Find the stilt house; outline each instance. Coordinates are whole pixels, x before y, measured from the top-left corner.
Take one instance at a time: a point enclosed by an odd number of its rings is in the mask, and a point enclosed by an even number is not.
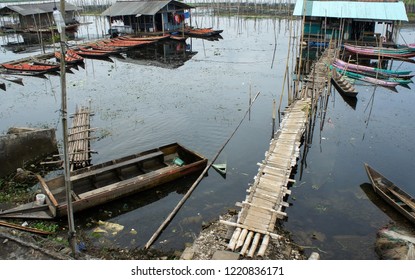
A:
[[[108,17],[112,29],[121,21],[124,25],[126,31],[130,28],[130,32],[126,33],[152,32],[169,33],[175,31],[181,31],[184,27],[184,20],[189,17],[190,11],[193,7],[182,2],[167,0],[163,1],[151,0],[135,0],[131,1],[118,1],[116,2],[102,13],[102,16]]]
[[[55,26],[53,15],[53,10],[56,6],[59,10],[59,3],[51,2],[46,3],[34,3],[30,4],[8,5],[0,9],[0,15],[2,18],[1,24],[3,29],[10,29],[22,32],[29,31],[37,31],[43,29],[48,29]],[[69,3],[65,3],[65,13],[61,12],[67,25],[76,25],[77,23],[76,18],[79,8]]]
[[[305,0],[297,0],[293,15],[304,17],[303,37],[304,41],[317,42],[326,41],[332,38],[344,41],[351,41],[357,43],[363,42],[376,44],[381,39],[383,44],[396,42],[397,30],[395,25],[403,21],[408,21],[405,6],[403,2],[398,0],[365,0],[345,1]]]

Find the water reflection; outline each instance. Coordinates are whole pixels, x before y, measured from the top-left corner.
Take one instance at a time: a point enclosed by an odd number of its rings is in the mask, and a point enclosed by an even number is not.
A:
[[[156,49],[138,49],[123,59],[112,58],[114,63],[87,59],[85,68],[68,75],[69,111],[73,112],[76,104],[84,104],[86,99],[91,99],[95,115],[92,126],[99,128],[98,140],[92,143],[92,149],[99,152],[94,157],[94,164],[129,154],[138,147],[142,150],[164,144],[167,139],[174,139],[187,145],[209,158],[214,155],[236,125],[247,107],[250,89],[262,92],[252,109],[250,118],[245,121],[220,156],[227,161],[226,181],[215,171],[204,179],[153,247],[180,250],[198,234],[203,223],[217,218],[245,198],[247,186],[257,173],[257,163],[264,159],[264,153],[269,147],[273,100],[279,100],[283,81],[288,50],[291,54],[288,65],[290,75],[293,71],[299,47],[294,43],[289,47],[289,36],[298,40],[300,21],[291,22],[294,32],[290,34],[289,21],[272,18],[243,19],[234,17],[198,16],[198,25],[223,29],[223,40],[209,41],[198,39],[187,39],[185,47],[178,50],[172,45],[165,47],[160,43]],[[370,202],[359,186],[368,180],[361,162],[376,162],[378,166],[393,175],[393,181],[399,185],[408,186],[408,192],[414,195],[415,190],[408,182],[415,181],[413,154],[415,153],[413,142],[415,98],[411,90],[398,86],[398,94],[384,88],[369,86],[357,82],[358,94],[357,106],[348,104],[334,92],[324,96],[313,110],[312,120],[308,125],[298,164],[291,175],[297,182],[291,187],[292,193],[288,199],[291,206],[287,208],[288,220],[283,224],[299,245],[316,246],[323,251],[322,259],[377,259],[372,247],[378,228],[387,223],[390,218]],[[160,194],[155,190],[99,207],[75,217],[81,228],[85,225],[88,239],[99,220],[112,222],[125,226],[121,235],[111,236],[108,243],[119,248],[136,248],[146,242],[182,197],[176,187],[192,185],[194,178],[188,177],[188,182],[180,180],[176,186],[165,187]],[[0,129],[4,130],[13,125],[37,126],[47,124],[56,128],[59,117],[59,77],[50,76],[46,79],[24,78],[25,87],[13,84],[7,86],[12,94],[4,93],[0,105]],[[79,27],[77,43],[103,37],[108,27],[102,28],[99,21],[88,20],[95,23]],[[2,61],[25,57],[5,50],[2,54]],[[174,65],[176,59],[186,64],[174,69],[165,66],[171,59]],[[160,67],[148,66],[148,59],[155,61]],[[414,65],[406,63],[401,68],[414,70]],[[285,107],[288,102],[284,96],[281,107]],[[131,233],[132,228],[138,231],[136,235]],[[290,89],[294,86],[289,76]]]
[[[157,66],[165,68],[169,68],[173,69],[182,66],[187,61],[191,59],[197,52],[192,50],[191,44],[187,44],[186,42],[173,40],[163,40],[154,44],[143,46],[144,47],[130,49],[125,52],[126,61],[131,63],[146,64]]]
[[[158,225],[161,213],[168,213],[174,208],[173,204],[177,202],[189,189],[197,178],[199,174],[194,174],[175,181],[116,201],[116,202],[108,203],[83,212],[77,216],[76,223],[82,230],[82,236],[97,245],[107,244],[110,248],[139,248],[143,247],[147,240],[154,232]],[[119,225],[123,228],[115,233],[107,232],[97,232],[96,229],[103,222]],[[201,220],[196,220],[186,225],[189,226],[196,226],[200,224]],[[184,234],[182,227],[176,234]]]

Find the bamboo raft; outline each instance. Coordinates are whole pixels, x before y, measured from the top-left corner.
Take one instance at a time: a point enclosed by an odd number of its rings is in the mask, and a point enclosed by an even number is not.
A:
[[[91,113],[89,108],[83,106],[80,108],[76,107],[76,111],[72,118],[72,126],[68,132],[68,151],[71,171],[84,167],[91,165],[91,161],[90,138],[91,140],[90,134],[92,130],[90,127],[90,119]]]
[[[284,219],[287,215],[283,210],[290,205],[283,199],[292,192],[288,189],[288,184],[295,182],[290,176],[299,156],[302,138],[309,121],[310,111],[327,85],[329,78],[330,71],[327,71],[329,61],[334,59],[334,49],[327,49],[313,66],[312,70],[306,79],[298,94],[299,98],[292,103],[286,110],[279,128],[271,140],[269,149],[265,154],[265,159],[259,165],[258,172],[248,190],[248,194],[243,202],[235,204],[241,207],[236,222],[220,220],[222,224],[235,228],[226,249],[233,251],[239,251],[240,255],[252,258],[256,255],[263,258],[271,238],[277,240],[283,238],[274,232],[278,219]]]

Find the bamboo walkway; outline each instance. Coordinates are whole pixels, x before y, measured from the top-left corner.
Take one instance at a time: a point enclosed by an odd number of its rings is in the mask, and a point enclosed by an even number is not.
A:
[[[290,178],[291,172],[296,163],[300,153],[301,140],[309,122],[310,111],[327,85],[330,80],[330,72],[328,66],[334,58],[334,49],[328,48],[317,62],[313,64],[310,73],[305,80],[297,95],[297,99],[287,108],[278,130],[271,141],[269,149],[265,154],[265,159],[259,165],[258,174],[254,177],[254,181],[247,191],[248,193],[244,201],[235,205],[242,207],[235,222],[221,220],[222,223],[235,228],[228,244],[228,250],[239,251],[240,255],[253,258],[255,254],[260,257],[264,255],[271,238],[278,240],[282,237],[275,233],[275,227],[278,220],[283,219],[288,215],[283,211],[289,205],[283,199],[292,192],[288,188],[288,184],[295,181]]]
[[[91,139],[90,134],[91,130],[90,125],[90,119],[91,113],[89,108],[83,106],[80,108],[76,107],[76,111],[72,118],[73,118],[72,125],[68,132],[68,151],[71,171],[90,165],[91,160],[90,139]]]

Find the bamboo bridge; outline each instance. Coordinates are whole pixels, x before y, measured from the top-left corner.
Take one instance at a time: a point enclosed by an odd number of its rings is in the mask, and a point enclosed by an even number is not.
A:
[[[258,172],[248,190],[245,200],[235,205],[241,207],[236,222],[220,220],[223,224],[233,227],[233,233],[228,244],[227,250],[238,252],[240,255],[252,258],[255,254],[260,257],[264,255],[271,238],[278,239],[282,237],[275,233],[275,228],[278,221],[283,219],[288,215],[283,211],[289,205],[283,199],[292,192],[288,188],[289,184],[295,182],[290,176],[299,156],[303,135],[306,130],[312,110],[316,105],[318,100],[330,81],[330,72],[329,67],[335,56],[335,49],[331,47],[325,50],[318,61],[313,64],[309,75],[303,80],[302,85],[296,93],[296,99],[285,111],[279,128],[273,136],[269,149],[265,154],[265,158],[262,162],[258,163],[259,167]]]

